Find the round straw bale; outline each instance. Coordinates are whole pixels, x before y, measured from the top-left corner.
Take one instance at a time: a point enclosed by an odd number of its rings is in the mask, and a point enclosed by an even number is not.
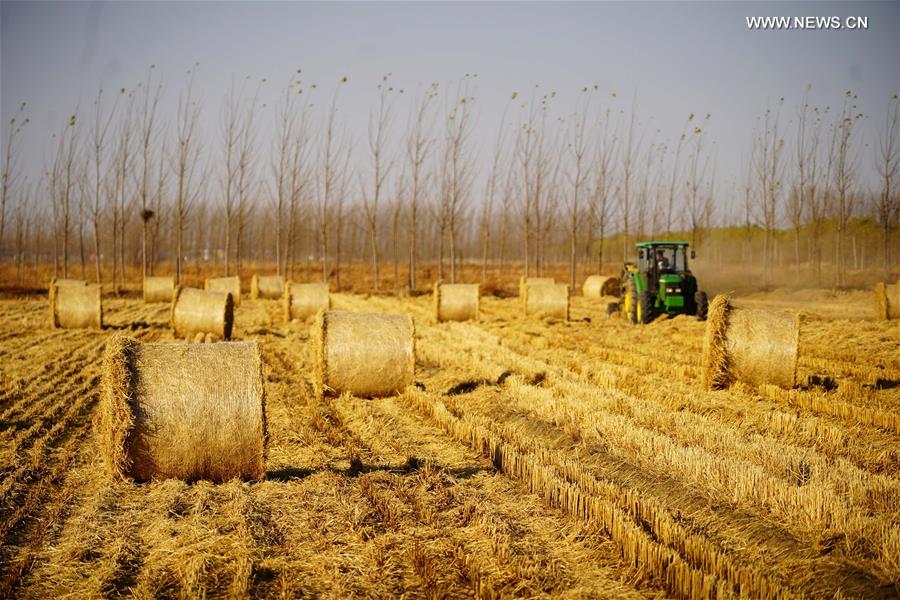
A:
[[[195,337],[197,333],[212,334],[223,340],[230,340],[233,327],[233,300],[230,293],[177,287],[172,301],[170,323],[176,337],[189,338]]]
[[[525,287],[529,284],[554,284],[555,280],[551,277],[525,277],[520,277],[519,294],[520,299],[524,300],[525,294]]]
[[[51,322],[54,322],[53,312],[55,304],[55,300],[54,299],[56,291],[56,287],[73,286],[82,287],[87,285],[87,281],[76,279],[60,278],[52,277],[48,285],[48,293],[51,309]]]
[[[267,437],[262,362],[256,342],[200,344],[144,344],[127,336],[116,336],[108,342],[104,356],[100,405],[95,425],[107,471],[114,478],[132,478],[138,481],[171,478],[193,481],[204,479],[219,483],[233,479],[258,480],[264,478]]]
[[[50,309],[50,319],[52,328],[64,328],[68,329],[89,328],[101,329],[103,318],[101,286],[96,284],[88,285],[84,282],[72,282],[60,283],[67,280],[56,280],[51,282],[49,291]]]
[[[599,275],[591,275],[585,279],[582,290],[584,297],[593,298],[600,298],[606,296],[614,297],[619,295],[620,280],[616,277],[603,276]]]
[[[345,392],[361,397],[372,397],[392,395],[400,392],[413,382],[415,366],[414,335],[414,323],[409,315],[357,313],[342,311],[323,311],[318,314],[312,330],[313,345],[316,364],[315,383],[317,395],[336,395]]]
[[[280,276],[262,276],[254,274],[251,280],[251,297],[254,299],[277,299],[282,297],[284,288],[284,279]]]
[[[568,320],[569,316],[569,290],[567,284],[526,283],[524,294],[525,314]]]
[[[330,296],[328,284],[322,283],[300,283],[286,282],[283,298],[285,318],[288,322],[293,319],[306,320],[314,316],[321,310],[329,310],[331,306]]]
[[[434,285],[434,299],[435,317],[438,322],[449,321],[456,321],[477,320],[479,316],[480,304],[480,288],[478,284],[445,284],[439,281]]]
[[[703,354],[703,384],[710,389],[722,389],[737,381],[754,385],[770,384],[789,389],[795,385],[798,357],[799,333],[799,318],[797,314],[787,312],[734,308],[727,295],[717,295],[709,307]]]
[[[226,277],[208,278],[205,281],[204,289],[208,291],[214,291],[227,292],[231,293],[235,308],[240,306],[241,288],[240,278],[237,276]]]
[[[156,276],[152,277],[145,277],[143,283],[143,299],[145,303],[164,302],[171,302],[174,294],[175,284],[173,277]]]
[[[880,282],[875,285],[874,295],[876,319],[883,320],[889,320],[900,319],[900,281],[896,284],[887,284]]]

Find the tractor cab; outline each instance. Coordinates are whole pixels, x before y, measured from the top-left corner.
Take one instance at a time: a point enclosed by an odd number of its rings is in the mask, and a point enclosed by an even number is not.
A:
[[[696,315],[700,320],[705,320],[708,302],[705,292],[699,292],[696,279],[689,269],[689,259],[695,256],[693,251],[689,251],[687,242],[641,242],[636,245],[638,256],[637,264],[626,263],[622,276],[622,300],[620,304],[627,318],[634,323],[647,323],[661,314],[675,315],[680,314]]]

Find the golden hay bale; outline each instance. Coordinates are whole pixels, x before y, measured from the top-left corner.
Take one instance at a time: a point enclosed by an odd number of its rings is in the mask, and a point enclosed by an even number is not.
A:
[[[727,295],[719,295],[710,303],[703,352],[703,384],[710,389],[722,389],[737,381],[755,385],[770,384],[789,389],[795,386],[798,357],[799,333],[799,318],[797,314],[787,312],[734,308]]]
[[[591,275],[585,279],[582,290],[584,297],[593,298],[600,298],[606,296],[619,296],[620,280],[618,277]]]
[[[52,277],[48,285],[48,291],[50,302],[52,307],[54,303],[54,296],[56,287],[72,286],[81,287],[86,286],[87,282],[83,280],[75,279],[60,278]]]
[[[567,284],[527,283],[524,289],[524,302],[525,314],[568,320],[569,316],[569,290]]]
[[[201,344],[144,344],[127,336],[116,336],[107,343],[104,357],[100,405],[95,424],[103,458],[110,476],[145,481],[168,478],[222,482],[237,478],[254,481],[264,478],[267,437],[262,362],[256,342]]]
[[[171,309],[170,324],[176,337],[193,338],[197,333],[212,334],[223,340],[230,340],[233,327],[233,300],[230,293],[177,287],[172,302]]]
[[[529,284],[554,284],[555,280],[551,277],[528,277],[520,276],[519,293],[519,297],[524,300],[525,294],[525,287]]]
[[[434,287],[434,301],[435,317],[438,322],[453,321],[477,320],[479,316],[480,304],[480,288],[478,284],[445,284],[438,280]]]
[[[102,305],[102,286],[95,284],[87,285],[84,281],[70,280],[52,280],[49,287],[50,317],[51,327],[71,329],[86,328],[102,329],[103,314]]]
[[[174,295],[175,287],[174,277],[166,277],[156,276],[154,277],[145,277],[143,283],[143,299],[145,303],[166,302],[171,302]]]
[[[900,319],[900,281],[896,284],[887,284],[880,282],[875,285],[874,291],[876,319],[883,320],[889,320]]]
[[[331,309],[331,303],[328,283],[302,283],[286,282],[283,298],[285,319],[289,321],[293,319],[306,320],[314,316],[320,311]]]
[[[316,364],[315,383],[317,396],[347,392],[360,397],[388,396],[400,392],[413,382],[415,366],[414,325],[412,318],[407,315],[375,313],[357,313],[341,311],[323,311],[318,314],[311,333]]]
[[[204,289],[208,291],[218,291],[231,293],[235,308],[240,306],[241,288],[240,278],[237,276],[226,277],[208,278],[205,280]]]
[[[284,279],[280,276],[261,276],[254,274],[251,280],[251,298],[256,299],[277,299],[282,297],[284,288]]]

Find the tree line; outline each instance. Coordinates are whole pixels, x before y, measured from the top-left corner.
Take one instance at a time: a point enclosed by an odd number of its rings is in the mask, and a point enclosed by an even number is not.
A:
[[[563,106],[554,92],[535,86],[526,93],[511,92],[487,148],[473,141],[480,101],[476,75],[468,75],[448,85],[426,84],[404,91],[388,73],[377,84],[364,131],[352,131],[341,109],[347,77],[338,78],[324,94],[296,73],[284,84],[271,110],[260,99],[266,79],[233,81],[226,91],[213,128],[203,128],[204,103],[195,89],[196,64],[186,74],[172,107],[163,105],[163,84],[153,65],[139,84],[111,92],[100,87],[87,107],[78,107],[60,124],[38,177],[25,177],[20,158],[21,139],[30,133],[27,103],[6,125],[0,205],[0,260],[13,266],[19,284],[29,266],[52,263],[55,276],[95,279],[117,292],[126,285],[126,267],[137,267],[145,277],[169,269],[180,282],[188,264],[211,264],[224,275],[243,274],[248,264],[269,263],[284,276],[319,278],[340,288],[350,283],[351,266],[368,263],[372,287],[417,288],[426,264],[432,277],[455,282],[464,263],[477,265],[482,281],[514,265],[532,276],[565,262],[570,285],[577,286],[579,274],[602,271],[605,263],[630,257],[635,240],[682,236],[701,249],[710,230],[728,226],[741,233],[736,243],[750,252],[759,238],[764,277],[775,269],[785,231],[791,231],[793,266],[809,265],[822,283],[847,284],[849,231],[855,218],[875,222],[881,238],[878,265],[886,272],[897,263],[898,173],[900,162],[900,111],[897,96],[891,98],[877,139],[863,140],[856,95],[848,91],[834,107],[811,105],[809,86],[795,106],[781,98],[764,107],[753,128],[742,180],[726,185],[718,178],[710,114],[687,114],[675,135],[667,136],[640,119],[636,98],[626,101],[593,85],[582,87],[573,103]],[[879,176],[875,186],[860,174],[873,163]],[[831,264],[834,281],[822,282],[822,263]]]

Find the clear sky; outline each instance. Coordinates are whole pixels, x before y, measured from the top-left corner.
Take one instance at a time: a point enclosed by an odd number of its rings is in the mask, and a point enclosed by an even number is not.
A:
[[[271,127],[276,93],[297,68],[324,93],[343,75],[350,77],[340,105],[356,138],[361,139],[377,82],[389,71],[399,87],[413,88],[418,82],[445,84],[468,73],[477,73],[478,133],[483,162],[487,162],[497,120],[512,90],[526,95],[534,84],[558,92],[556,110],[568,113],[581,86],[597,84],[603,94],[616,91],[625,108],[636,93],[640,119],[661,129],[663,137],[676,138],[688,113],[712,114],[709,130],[715,142],[719,179],[740,178],[754,123],[769,101],[784,97],[791,108],[799,102],[806,84],[812,84],[812,103],[837,106],[848,88],[859,94],[859,108],[868,117],[862,128],[867,142],[874,143],[890,98],[900,87],[900,2],[713,3],[709,2],[579,3],[307,3],[271,2],[99,3],[3,2],[0,6],[0,101],[4,127],[21,101],[28,101],[31,120],[22,161],[27,172],[37,173],[52,132],[59,130],[76,105],[89,106],[99,84],[111,90],[136,85],[153,62],[167,85],[164,116],[174,117],[174,99],[188,66],[200,62],[196,83],[205,103],[205,139],[217,139],[221,100],[232,78],[267,77],[262,100],[268,104],[265,127]],[[868,16],[867,31],[749,31],[745,16]]]

